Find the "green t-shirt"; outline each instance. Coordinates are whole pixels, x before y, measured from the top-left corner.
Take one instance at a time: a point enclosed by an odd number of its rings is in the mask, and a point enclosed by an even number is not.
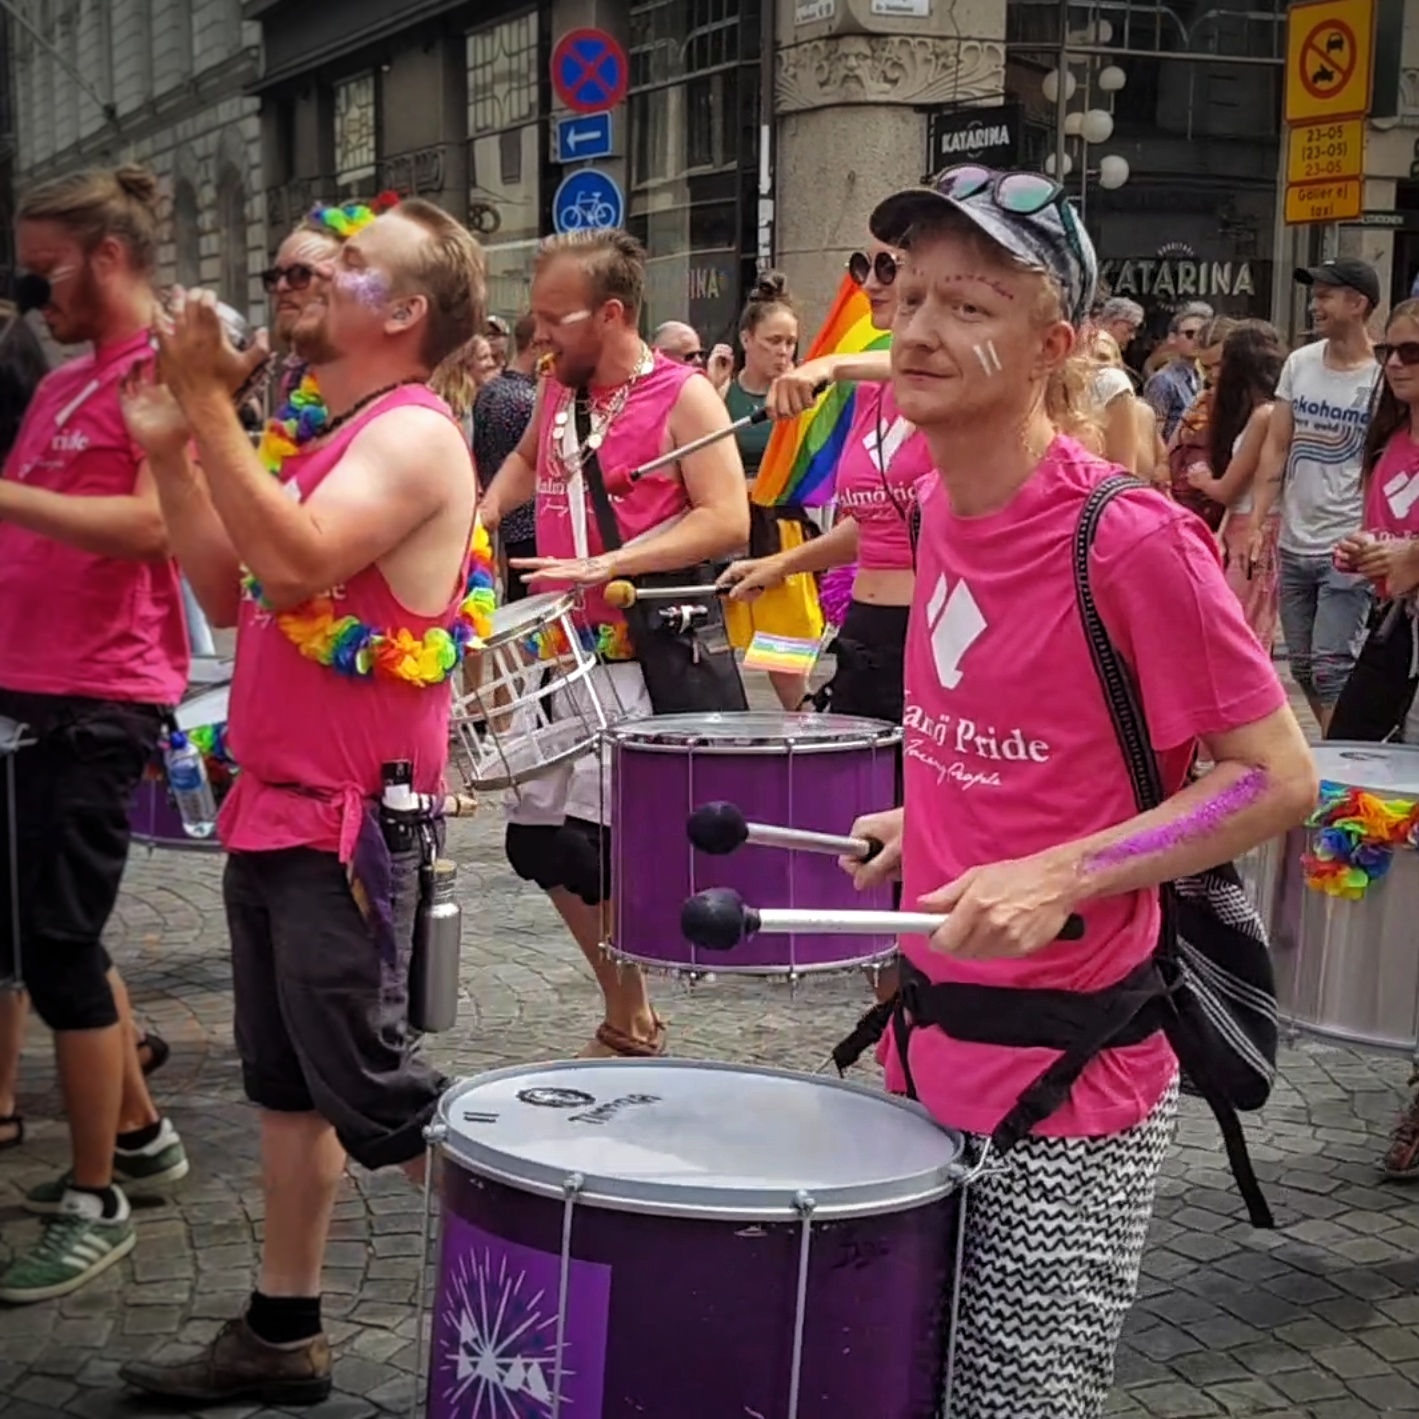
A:
[[[756,477],[772,432],[773,424],[771,419],[736,430],[735,436],[747,478],[751,480]],[[764,408],[767,394],[755,395],[747,392],[736,377],[729,384],[725,397],[726,407],[733,422]]]

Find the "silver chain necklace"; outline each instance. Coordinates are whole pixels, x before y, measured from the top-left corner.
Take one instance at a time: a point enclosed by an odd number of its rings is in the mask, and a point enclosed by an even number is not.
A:
[[[572,417],[574,397],[554,415],[554,449],[566,480],[571,480],[580,474],[586,460],[600,449],[614,421],[624,412],[636,383],[654,368],[654,355],[642,342],[640,356],[628,380],[619,386],[603,401],[591,400],[589,430],[584,445],[579,440]]]

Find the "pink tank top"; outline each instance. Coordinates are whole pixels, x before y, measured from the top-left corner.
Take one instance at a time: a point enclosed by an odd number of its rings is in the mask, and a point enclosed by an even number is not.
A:
[[[190,658],[178,569],[172,560],[136,561],[93,553],[0,518],[0,686],[15,692],[76,696],[175,706],[186,689]],[[75,359],[48,374],[36,389],[6,463],[3,476],[28,486],[78,498],[132,496],[144,454],[128,435],[118,400],[118,384],[133,366],[152,358],[147,331]]]
[[[353,679],[303,656],[268,613],[247,597],[240,610],[235,672],[230,695],[229,746],[240,769],[218,819],[221,840],[230,851],[261,851],[303,846],[337,853],[346,862],[352,853],[367,800],[380,794],[382,764],[403,758],[412,761],[416,792],[440,792],[447,758],[451,694],[447,684],[424,687],[371,679]],[[372,420],[401,407],[418,406],[449,414],[445,403],[423,385],[409,385],[395,391],[337,431],[324,446],[286,461],[282,480],[306,500],[334,468],[356,435]],[[450,625],[462,587],[453,587],[446,611],[436,616],[417,615],[400,604],[377,565],[370,565],[333,591],[341,611],[380,629],[406,628],[418,638],[435,625]]]
[[[916,483],[933,469],[930,452],[923,435],[898,414],[889,383],[863,383],[857,387],[854,419],[836,471],[836,496],[840,513],[853,518],[859,529],[858,566],[875,570],[911,570],[914,564],[908,523],[916,500]]]
[[[598,555],[604,550],[589,493],[582,487],[580,497],[570,495],[563,462],[557,452],[572,415],[574,391],[552,380],[546,381],[538,448],[536,522],[538,555],[560,558]],[[634,383],[627,404],[611,423],[599,451],[599,466],[608,473],[634,469],[667,451],[670,446],[667,430],[670,414],[686,382],[699,374],[694,367],[672,362],[656,351],[652,370]],[[628,543],[683,515],[691,506],[683,484],[673,467],[637,482],[626,496],[611,499],[623,541]],[[624,624],[623,613],[607,605],[599,588],[587,590],[577,621],[590,629]],[[606,393],[593,388],[593,399]]]

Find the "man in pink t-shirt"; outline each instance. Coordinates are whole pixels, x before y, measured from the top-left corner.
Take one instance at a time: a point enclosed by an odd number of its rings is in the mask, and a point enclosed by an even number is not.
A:
[[[132,1249],[136,1236],[125,1190],[143,1190],[179,1180],[189,1169],[178,1135],[156,1110],[144,1084],[126,995],[101,942],[127,862],[131,796],[157,743],[165,714],[186,690],[189,658],[180,591],[149,469],[124,428],[117,392],[126,373],[149,356],[148,327],[157,305],[150,282],[158,241],[157,179],[139,167],[72,174],[27,191],[19,203],[19,262],[50,289],[41,313],[57,342],[92,346],[41,381],[0,476],[0,720],[27,726],[27,744],[14,754],[19,942],[10,941],[10,844],[6,815],[0,814],[0,977],[18,944],[20,974],[37,1013],[54,1032],[58,1070],[73,1147],[71,1169],[29,1191],[23,1205],[50,1218],[40,1244],[0,1272],[0,1301],[19,1303],[52,1299],[84,1285]],[[0,1051],[17,1056],[23,1008],[11,1003],[4,1010]],[[0,1119],[0,1144],[23,1137],[19,1118]]]
[[[950,914],[935,936],[903,938],[903,977],[918,990],[889,1059],[888,1086],[915,1091],[934,1116],[980,1146],[1061,1050],[1031,1043],[1042,1021],[1009,1001],[1011,989],[1079,993],[1105,991],[1147,963],[1159,941],[1158,885],[1223,861],[1299,821],[1314,800],[1310,755],[1271,667],[1244,623],[1204,528],[1189,514],[1142,486],[1116,498],[1103,513],[1088,571],[1105,628],[1136,680],[1168,799],[1140,816],[1077,607],[1071,550],[1087,497],[1117,472],[1060,431],[1071,415],[1066,370],[1096,282],[1091,243],[1057,185],[1033,173],[996,174],[973,166],[887,200],[873,213],[873,234],[908,251],[891,354],[897,408],[925,434],[941,479],[922,493],[916,588],[905,662],[905,810],[866,818],[853,829],[889,845],[859,877],[875,882],[900,865],[905,906]],[[1154,1192],[1177,1101],[1177,1065],[1165,1037],[1156,1032],[1089,1061],[1066,1098],[972,1185],[947,1419],[1095,1419],[1107,1399],[1117,1338],[1134,1290]],[[996,987],[1002,1044],[955,1037],[925,1018],[970,987]],[[1083,939],[1058,940],[1071,916],[1083,918]],[[1197,750],[1215,767],[1189,783]]]

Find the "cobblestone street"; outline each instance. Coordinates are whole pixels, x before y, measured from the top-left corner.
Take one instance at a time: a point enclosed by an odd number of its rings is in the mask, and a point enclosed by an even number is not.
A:
[[[1268,1106],[1247,1128],[1280,1230],[1255,1233],[1245,1223],[1210,1114],[1189,1102],[1162,1184],[1137,1306],[1128,1322],[1111,1413],[1132,1416],[1272,1415],[1323,1419],[1419,1412],[1419,1191],[1377,1183],[1376,1165],[1407,1077],[1408,1062],[1302,1040],[1284,1051],[1283,1076]],[[170,1201],[141,1208],[136,1251],[95,1284],[60,1302],[0,1311],[0,1417],[14,1419],[152,1413],[122,1396],[114,1375],[124,1358],[205,1341],[248,1293],[261,1227],[254,1116],[243,1103],[230,1029],[230,985],[216,855],[135,852],[110,940],[143,1018],[173,1043],[173,1059],[154,1080],[158,1096],[186,1140],[193,1172]],[[453,1075],[577,1052],[598,1022],[595,989],[542,895],[517,883],[503,863],[499,814],[489,806],[478,819],[450,825],[450,850],[460,863],[465,916],[464,988],[459,1025],[432,1047],[438,1062]],[[399,1177],[359,1175],[349,1180],[339,1206],[326,1277],[326,1312],[337,1354],[337,1397],[313,1413],[325,1418],[407,1412],[414,1396],[416,1255],[423,1200]],[[814,1069],[866,1001],[860,980],[844,976],[800,987],[713,983],[688,994],[661,983],[658,1002],[677,1054]],[[22,1191],[68,1161],[47,1036],[34,1025],[26,1055],[21,1104],[31,1123],[28,1146],[0,1157],[0,1248],[28,1244],[37,1224],[17,1206]],[[233,1407],[230,1419],[264,1411]]]

